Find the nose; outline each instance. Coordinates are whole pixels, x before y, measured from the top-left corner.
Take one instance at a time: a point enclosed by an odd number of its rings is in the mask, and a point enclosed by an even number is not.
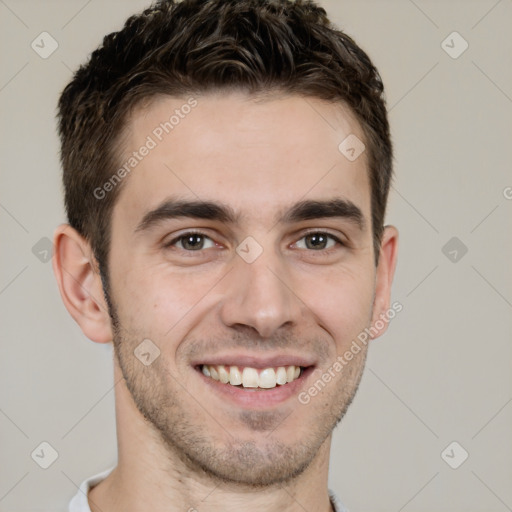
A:
[[[224,283],[223,300],[220,313],[223,323],[227,326],[233,328],[242,326],[254,328],[262,338],[270,338],[281,328],[286,326],[290,327],[294,325],[303,314],[304,304],[291,285],[285,268],[277,255],[270,255],[266,251],[254,262],[248,263],[241,258],[236,257],[235,267],[228,275]]]

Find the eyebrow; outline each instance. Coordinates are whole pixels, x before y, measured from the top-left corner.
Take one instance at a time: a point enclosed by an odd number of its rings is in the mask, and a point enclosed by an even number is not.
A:
[[[240,222],[241,215],[228,205],[212,201],[190,200],[180,200],[171,198],[164,201],[154,209],[146,213],[136,228],[135,232],[145,231],[163,221],[185,217],[190,218],[212,220],[232,224]],[[360,231],[364,231],[366,224],[364,216],[360,208],[350,201],[344,198],[336,198],[327,200],[304,200],[297,203],[287,210],[278,214],[277,223],[291,223],[320,218],[330,218],[337,217],[346,219],[357,225]]]
[[[356,224],[362,232],[365,228],[365,220],[361,209],[352,202],[343,198],[335,198],[328,200],[306,200],[298,202],[290,209],[282,215],[279,221],[285,223],[290,223],[320,218],[330,218],[337,217],[346,219]]]

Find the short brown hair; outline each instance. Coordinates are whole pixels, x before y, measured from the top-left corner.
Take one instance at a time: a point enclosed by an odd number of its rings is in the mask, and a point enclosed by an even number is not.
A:
[[[93,193],[113,175],[119,165],[122,135],[133,108],[158,95],[180,96],[222,90],[240,90],[255,94],[275,91],[347,104],[356,117],[364,131],[371,191],[372,228],[376,265],[378,261],[387,199],[392,173],[392,149],[381,78],[368,56],[350,37],[332,25],[323,8],[308,0],[160,0],[140,14],[129,17],[122,30],[105,36],[102,44],[78,70],[60,96],[58,114],[66,209],[69,223],[90,242],[106,284],[112,210],[122,186],[117,186],[100,200]]]

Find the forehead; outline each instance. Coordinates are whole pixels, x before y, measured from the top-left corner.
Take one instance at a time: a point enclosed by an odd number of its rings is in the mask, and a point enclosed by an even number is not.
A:
[[[329,103],[318,99],[286,95],[258,98],[239,93],[218,93],[199,96],[173,97],[163,96],[135,110],[126,127],[121,165],[131,161],[115,210],[121,209],[126,220],[132,223],[140,222],[140,216],[171,194],[191,199],[213,200],[229,204],[245,218],[257,211],[260,219],[266,214],[275,216],[275,212],[299,200],[338,197],[348,197],[366,213],[370,203],[366,150],[353,162],[339,149],[344,140],[364,140],[362,129],[348,108],[340,103]]]

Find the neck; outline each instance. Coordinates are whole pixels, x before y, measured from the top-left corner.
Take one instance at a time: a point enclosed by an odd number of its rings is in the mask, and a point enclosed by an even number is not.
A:
[[[258,488],[223,482],[197,468],[193,468],[177,454],[164,444],[153,426],[145,420],[137,409],[126,386],[119,367],[115,364],[114,376],[116,383],[116,414],[118,445],[118,465],[106,479],[89,492],[89,503],[92,512],[133,512],[143,510],[158,510],[164,512],[184,511],[195,512],[206,509],[210,512],[259,511],[291,512],[309,510],[331,512],[327,487],[329,455],[331,436],[328,437],[311,463],[302,473],[289,482]]]

